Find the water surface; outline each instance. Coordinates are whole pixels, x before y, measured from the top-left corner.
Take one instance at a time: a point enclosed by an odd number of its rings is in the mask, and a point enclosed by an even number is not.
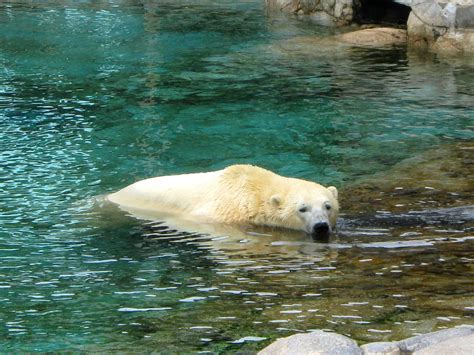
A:
[[[4,351],[154,351],[173,352],[258,350],[277,337],[318,329],[338,331],[361,342],[392,340],[473,321],[474,308],[472,218],[440,209],[474,205],[469,177],[472,171],[474,61],[467,59],[446,59],[409,53],[406,48],[382,49],[315,47],[302,46],[308,36],[331,37],[336,30],[319,28],[284,16],[266,14],[262,2],[180,2],[153,4],[136,2],[98,4],[94,2],[39,3],[10,1],[0,4],[0,322],[0,345]],[[299,233],[271,230],[233,230],[214,235],[193,234],[194,229],[171,230],[164,225],[137,220],[109,207],[94,206],[94,197],[116,190],[136,180],[152,176],[218,169],[233,163],[255,163],[280,173],[338,186],[346,197],[337,237],[329,244],[315,243]],[[415,173],[415,166],[427,167],[426,153],[440,163],[439,174]],[[378,173],[375,184],[356,185]],[[424,164],[403,163],[407,159],[420,159]],[[415,184],[422,175],[423,187]]]

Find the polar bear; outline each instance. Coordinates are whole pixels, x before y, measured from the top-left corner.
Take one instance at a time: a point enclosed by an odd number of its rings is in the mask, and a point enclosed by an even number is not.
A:
[[[182,217],[200,222],[279,227],[303,231],[317,238],[328,237],[334,229],[339,209],[337,188],[333,186],[325,187],[316,183],[300,179],[284,177],[259,167],[251,165],[233,165],[218,171],[157,177],[139,181],[107,196],[108,200],[127,210],[149,211]]]

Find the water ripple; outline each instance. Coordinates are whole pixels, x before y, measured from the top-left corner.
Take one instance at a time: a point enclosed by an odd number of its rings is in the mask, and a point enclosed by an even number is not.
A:
[[[441,190],[434,179],[415,192],[401,180],[394,190],[357,193],[359,215],[343,215],[332,243],[316,243],[301,233],[262,228],[203,231],[209,226],[199,224],[189,228],[159,221],[136,220],[106,204],[100,196],[143,178],[159,175],[214,170],[235,162],[259,164],[283,174],[344,186],[364,175],[383,172],[398,162],[445,142],[464,141],[462,152],[452,153],[453,160],[470,162],[468,141],[472,140],[472,60],[421,60],[404,51],[350,50],[339,52],[308,46],[307,36],[330,36],[334,32],[283,17],[265,18],[261,2],[130,4],[67,1],[34,3],[17,0],[1,3],[0,80],[0,299],[2,303],[0,343],[5,352],[146,352],[157,348],[173,352],[178,338],[182,352],[256,352],[266,339],[317,329],[342,331],[361,341],[399,339],[423,331],[470,321],[473,311],[472,290],[472,195],[453,184],[446,192],[447,205],[435,199]],[[362,205],[364,197],[372,204],[390,197],[400,198],[371,214]],[[443,180],[466,174],[450,161],[443,173]],[[418,192],[420,199],[411,204],[409,198]]]

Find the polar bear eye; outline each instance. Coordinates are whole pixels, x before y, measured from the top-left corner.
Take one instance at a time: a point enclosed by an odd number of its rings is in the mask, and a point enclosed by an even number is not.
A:
[[[329,210],[327,211],[331,210],[332,206],[328,203],[330,202],[326,202],[325,205],[326,210]]]
[[[299,211],[300,213],[304,213],[308,211],[308,207],[304,206],[300,208]]]

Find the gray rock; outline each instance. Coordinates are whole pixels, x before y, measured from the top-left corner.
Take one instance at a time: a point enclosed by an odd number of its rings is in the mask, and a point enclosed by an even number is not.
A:
[[[401,351],[410,353],[419,351],[432,346],[449,340],[452,346],[455,346],[453,350],[457,349],[459,338],[474,335],[474,326],[465,325],[458,327],[439,331],[422,335],[417,336],[400,341],[398,345]]]
[[[448,28],[448,21],[446,26],[432,26],[426,23],[421,19],[412,11],[409,17],[407,25],[408,39],[409,46],[413,48],[426,49],[437,52],[452,53],[470,53],[474,52],[474,31],[470,29]],[[456,13],[458,13],[460,9],[459,7]],[[474,17],[470,21],[474,22]]]
[[[435,0],[411,0],[409,5],[412,9],[408,21],[407,25],[409,44],[413,47],[426,49],[438,52],[451,52],[458,53],[474,51],[474,0],[449,0],[445,1]]]
[[[262,355],[289,355],[293,354],[302,355],[357,355],[362,354],[361,351],[356,342],[347,337],[334,333],[330,333],[322,331],[315,331],[315,332],[304,334],[298,334],[279,339],[262,350],[257,354]]]
[[[330,333],[322,331],[316,331],[312,333],[294,335],[284,338],[279,339],[258,353],[260,355],[349,355],[355,354],[374,355],[399,355],[403,354],[424,355],[470,355],[474,354],[474,326],[470,325],[464,325],[458,327],[439,331],[417,336],[396,342],[377,342],[364,345],[359,349],[356,342],[344,336],[334,333]]]
[[[375,343],[370,343],[362,346],[361,348],[364,355],[400,355],[401,353],[397,343],[395,342],[373,342]]]
[[[447,27],[448,23],[447,19],[443,15],[442,8],[440,4],[434,0],[412,0],[411,5],[412,13],[418,17],[424,24],[433,27]]]
[[[410,0],[405,4],[411,7],[412,13],[418,17],[426,26],[433,27],[443,27],[453,29],[474,29],[474,1],[470,0],[417,0]]]
[[[457,8],[455,22],[455,27],[459,29],[461,28],[470,29],[474,29],[474,3],[473,5],[462,7]]]
[[[334,19],[335,18],[324,11],[317,11],[315,12],[314,12],[309,15],[309,19],[314,23],[320,26],[323,26],[330,27],[335,25]]]
[[[317,24],[327,26],[342,26],[351,24],[354,18],[355,9],[358,3],[358,0],[266,0],[266,4],[269,9],[278,10],[295,14],[302,16],[307,16]]]
[[[448,27],[451,28],[455,27],[456,19],[457,6],[453,3],[449,3],[443,8],[441,13],[445,20]]]
[[[453,339],[450,339],[445,341],[428,347],[413,353],[415,355],[450,355],[454,354],[459,355],[470,355],[474,354],[474,333],[473,335],[461,337],[457,337]]]
[[[459,327],[421,335],[397,342],[379,342],[367,344],[361,347],[364,355],[398,355],[402,354],[425,355],[470,355],[474,354],[474,326],[462,326]]]

